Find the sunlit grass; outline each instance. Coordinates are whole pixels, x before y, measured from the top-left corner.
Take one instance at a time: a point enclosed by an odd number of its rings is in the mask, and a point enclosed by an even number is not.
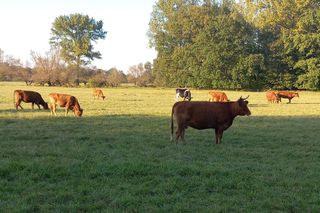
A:
[[[320,208],[319,188],[320,164],[319,127],[320,123],[320,92],[300,92],[300,98],[294,98],[291,104],[286,104],[287,100],[280,104],[268,104],[264,92],[225,91],[231,100],[250,95],[249,99],[252,116],[236,118],[232,127],[225,132],[221,145],[214,145],[214,134],[212,130],[197,131],[189,127],[186,132],[186,142],[176,144],[169,141],[169,129],[171,109],[175,96],[175,88],[102,88],[107,97],[105,101],[93,99],[91,88],[42,87],[26,86],[22,83],[14,83],[0,82],[0,187],[0,207],[3,212],[45,212],[49,211],[68,212],[118,211],[133,212],[175,211],[212,212],[317,212]],[[15,110],[13,106],[13,89],[37,90],[48,102],[48,94],[52,92],[68,93],[77,97],[84,112],[83,117],[77,118],[71,114],[65,118],[63,109],[58,110],[58,117],[50,116],[50,112],[45,110],[31,110],[31,104],[21,103],[25,110]],[[192,94],[195,100],[208,100],[208,90],[193,90]]]

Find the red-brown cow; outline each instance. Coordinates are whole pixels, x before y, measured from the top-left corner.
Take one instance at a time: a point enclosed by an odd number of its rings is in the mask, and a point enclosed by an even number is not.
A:
[[[44,109],[48,109],[48,105],[43,99],[39,93],[34,91],[16,90],[14,92],[14,105],[17,111],[19,106],[22,110],[21,102],[32,103],[32,109],[34,109],[34,104],[36,104],[40,110],[40,104]]]
[[[267,91],[266,94],[267,101],[270,103],[279,103],[280,99],[278,95],[275,91]]]
[[[251,113],[248,107],[248,101],[245,100],[249,97],[245,98],[240,97],[237,101],[233,102],[221,102],[221,103],[201,101],[191,102],[178,102],[174,104],[172,108],[171,121],[171,141],[173,138],[173,132],[174,126],[173,117],[175,117],[177,125],[176,135],[175,139],[177,143],[179,138],[184,139],[185,129],[190,126],[190,127],[201,130],[202,129],[208,129],[210,128],[215,129],[216,140],[216,144],[220,144],[223,134],[223,132],[231,126],[235,117],[239,115],[243,116],[245,115],[249,116]]]
[[[219,91],[209,91],[208,95],[209,97],[209,101],[212,102],[227,102],[230,100],[226,97],[228,96],[223,92]]]
[[[51,103],[50,105],[51,115],[53,114],[56,115],[56,106],[58,105],[61,107],[65,107],[65,115],[66,117],[70,109],[71,110],[74,112],[74,115],[79,117],[82,116],[83,112],[83,108],[82,110],[77,99],[73,96],[65,94],[52,93],[48,95]]]
[[[279,98],[280,98],[280,102],[281,102],[281,98],[284,98],[289,100],[288,104],[289,103],[291,103],[291,99],[295,97],[299,97],[299,94],[297,92],[283,91],[279,91],[276,93]]]
[[[94,99],[96,96],[99,100],[100,97],[104,100],[106,96],[104,96],[103,91],[100,89],[94,89],[93,94]]]

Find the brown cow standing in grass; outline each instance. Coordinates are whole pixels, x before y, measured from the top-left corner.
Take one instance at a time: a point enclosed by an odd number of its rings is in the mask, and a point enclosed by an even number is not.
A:
[[[223,132],[231,126],[235,117],[239,115],[241,116],[248,115],[246,116],[252,115],[248,107],[248,101],[245,100],[250,96],[246,98],[240,97],[237,101],[233,102],[219,102],[221,103],[213,102],[200,101],[192,102],[177,102],[173,105],[172,109],[171,120],[171,141],[173,138],[173,132],[174,126],[173,117],[175,117],[177,125],[176,135],[175,139],[177,143],[179,138],[184,139],[185,129],[190,126],[190,127],[201,130],[202,129],[208,129],[210,128],[215,129],[216,140],[216,144],[220,144],[223,134]]]
[[[14,92],[14,105],[17,111],[19,106],[22,110],[21,102],[32,103],[32,109],[34,109],[34,104],[36,104],[40,110],[40,106],[39,105],[43,106],[44,109],[48,109],[48,105],[43,99],[39,93],[34,91],[16,90]]]
[[[279,96],[278,95],[275,91],[267,91],[266,94],[267,101],[270,103],[279,103],[279,101],[281,101]]]
[[[94,99],[96,96],[99,100],[100,97],[104,100],[106,96],[104,96],[103,91],[100,89],[94,89],[93,92]]]
[[[219,91],[209,91],[208,95],[209,97],[209,101],[212,102],[227,102],[230,100],[226,97],[228,96],[223,92]]]
[[[283,91],[279,91],[276,93],[279,98],[280,98],[280,102],[281,102],[281,98],[284,98],[289,100],[288,104],[289,103],[291,103],[291,99],[293,99],[295,97],[299,97],[299,94],[297,92]]]
[[[50,105],[51,115],[53,114],[56,115],[56,106],[58,105],[61,107],[65,107],[65,116],[67,116],[67,115],[70,109],[71,110],[73,111],[75,116],[81,117],[83,113],[83,109],[81,109],[80,105],[77,99],[73,96],[65,94],[52,93],[48,95],[51,103]]]

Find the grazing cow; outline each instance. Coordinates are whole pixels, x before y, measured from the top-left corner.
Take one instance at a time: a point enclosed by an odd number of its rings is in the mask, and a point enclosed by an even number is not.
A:
[[[192,97],[191,98],[191,93],[190,89],[182,88],[177,88],[176,91],[176,101],[180,100],[179,99],[179,97],[183,98],[184,102],[187,98],[188,101],[191,101]]]
[[[104,101],[105,97],[101,89],[94,89],[93,94],[94,99],[96,96],[99,100],[100,96]]]
[[[267,91],[266,94],[267,101],[270,103],[279,103],[280,99],[280,98],[276,92],[274,91]]]
[[[231,126],[235,117],[239,115],[241,116],[248,115],[246,116],[252,115],[248,107],[248,101],[245,100],[250,96],[246,98],[240,97],[237,101],[233,102],[208,102],[204,101],[188,102],[177,102],[173,105],[172,109],[171,120],[171,141],[173,138],[173,132],[174,126],[173,117],[175,117],[177,125],[176,134],[176,143],[180,137],[183,141],[184,139],[185,129],[190,126],[190,127],[201,130],[202,129],[208,129],[210,128],[215,129],[216,140],[216,144],[220,144],[223,134],[223,132]]]
[[[209,97],[209,101],[212,102],[227,102],[230,100],[226,97],[228,96],[223,92],[217,91],[209,91],[208,95]]]
[[[61,107],[65,107],[65,115],[66,117],[68,113],[70,109],[71,110],[73,111],[75,116],[81,117],[83,113],[83,108],[82,110],[77,99],[73,96],[65,94],[52,93],[48,95],[51,103],[50,105],[51,115],[56,115],[56,106],[58,105]]]
[[[32,109],[34,109],[34,104],[36,104],[40,110],[40,104],[44,109],[48,109],[48,105],[43,99],[39,93],[34,91],[16,90],[14,92],[14,105],[17,111],[19,106],[22,110],[21,102],[32,103]]]
[[[291,103],[291,99],[295,97],[299,97],[299,94],[297,92],[283,91],[279,91],[276,93],[280,100],[281,103],[281,98],[284,98],[289,100],[288,104],[289,103]]]

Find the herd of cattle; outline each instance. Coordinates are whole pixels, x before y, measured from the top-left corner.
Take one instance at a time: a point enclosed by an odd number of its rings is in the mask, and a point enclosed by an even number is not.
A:
[[[176,88],[176,101],[180,97],[187,101],[177,102],[173,105],[171,115],[171,140],[173,140],[174,125],[173,118],[175,117],[177,125],[175,136],[176,143],[180,138],[184,140],[185,129],[189,127],[201,130],[202,129],[215,129],[216,143],[220,145],[223,134],[223,132],[231,126],[235,117],[240,116],[249,116],[251,113],[248,107],[248,101],[246,100],[249,96],[245,98],[240,97],[237,101],[230,101],[225,93],[220,91],[211,91],[208,93],[209,99],[208,101],[197,101],[191,102],[192,97],[190,89],[180,88]],[[286,91],[267,91],[266,93],[267,101],[271,103],[277,103],[281,102],[281,98],[289,99],[289,103],[291,103],[291,99],[295,97],[299,97],[298,93]]]
[[[235,117],[240,116],[249,116],[251,113],[248,107],[248,97],[244,98],[240,97],[237,101],[230,101],[225,93],[220,91],[211,91],[208,93],[209,99],[208,101],[191,101],[192,98],[190,89],[182,88],[176,88],[176,103],[173,105],[171,113],[171,141],[173,138],[174,125],[173,118],[176,119],[177,126],[175,134],[175,139],[176,143],[180,139],[184,140],[185,129],[189,127],[197,129],[215,129],[216,140],[216,144],[220,144],[223,134],[223,132],[231,126]],[[50,93],[49,96],[50,104],[46,103],[38,92],[22,90],[14,90],[14,104],[17,111],[19,106],[22,110],[21,102],[32,103],[32,110],[35,103],[40,110],[40,105],[45,109],[50,109],[52,115],[56,115],[56,106],[65,107],[65,117],[71,109],[75,116],[81,117],[83,113],[83,110],[80,106],[78,99],[71,95],[55,93]],[[281,98],[287,98],[291,104],[291,99],[295,97],[299,97],[299,94],[295,92],[283,91],[267,91],[266,94],[267,101],[271,103],[277,103],[281,102]],[[93,97],[106,99],[101,89],[94,89],[93,93]],[[184,101],[178,102],[180,96]]]
[[[80,106],[79,102],[77,98],[71,95],[55,93],[50,93],[49,96],[50,103],[49,104],[43,100],[42,96],[37,92],[33,91],[21,90],[15,90],[14,93],[14,104],[17,111],[19,106],[22,110],[21,102],[32,103],[32,109],[34,109],[34,104],[36,104],[40,110],[40,105],[45,109],[49,109],[50,107],[51,115],[56,115],[56,109],[57,105],[61,107],[65,107],[65,117],[71,109],[73,111],[75,116],[81,117],[83,113],[83,109]],[[101,89],[95,89],[93,92],[93,98],[97,97],[99,100],[100,96],[104,101],[105,97]]]

